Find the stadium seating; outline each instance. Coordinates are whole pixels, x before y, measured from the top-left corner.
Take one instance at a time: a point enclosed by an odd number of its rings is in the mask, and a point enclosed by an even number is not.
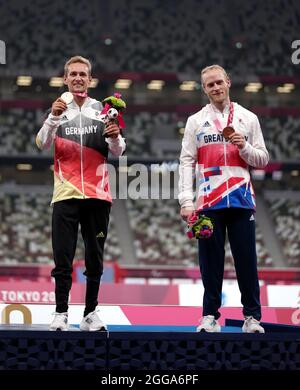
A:
[[[51,189],[44,188],[42,193],[43,187],[37,188],[33,186],[14,186],[14,192],[0,192],[0,217],[1,222],[0,229],[0,264],[17,264],[26,263],[51,264],[53,260],[51,241],[51,215],[52,211],[50,206],[51,196]],[[111,214],[109,232],[105,249],[105,259],[108,261],[114,261],[119,260],[121,252],[114,226],[113,216]],[[84,259],[84,251],[83,240],[79,237],[75,258],[80,259]]]
[[[300,230],[300,196],[299,192],[295,193],[297,198],[290,199],[288,193],[280,192],[273,193],[268,192],[266,197],[270,210],[272,216],[274,220],[274,226],[277,234],[282,246],[284,254],[290,266],[295,267],[300,267],[300,238],[299,234]]]

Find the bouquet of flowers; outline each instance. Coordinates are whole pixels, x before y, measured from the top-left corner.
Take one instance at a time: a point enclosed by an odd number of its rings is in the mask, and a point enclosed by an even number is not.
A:
[[[102,101],[103,107],[101,114],[106,116],[106,121],[115,120],[118,124],[121,129],[125,128],[125,124],[123,118],[123,113],[126,108],[126,103],[121,98],[121,94],[117,93],[116,93],[112,96],[110,96],[106,98]]]
[[[211,218],[208,217],[202,214],[194,213],[192,214],[192,215],[188,221],[188,228],[187,235],[189,238],[204,239],[210,238],[212,236],[214,227]]]

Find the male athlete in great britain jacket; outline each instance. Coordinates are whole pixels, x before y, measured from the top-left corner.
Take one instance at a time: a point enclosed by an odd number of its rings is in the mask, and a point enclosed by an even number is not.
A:
[[[192,169],[196,166],[198,170],[197,175],[197,187],[199,187],[197,197],[197,210],[216,209],[227,207],[237,207],[255,209],[255,200],[248,167],[264,168],[268,161],[268,153],[266,149],[259,122],[255,114],[236,103],[233,103],[233,118],[232,127],[244,137],[246,143],[241,150],[234,144],[225,140],[222,131],[226,126],[230,105],[226,104],[222,113],[212,104],[208,104],[201,110],[187,119],[180,160],[180,171],[181,175],[179,199],[181,206],[192,206],[194,197],[193,188],[193,175],[190,174]],[[221,125],[221,130],[215,125],[215,117]]]
[[[224,273],[225,239],[227,233],[234,260],[245,320],[242,331],[252,333],[256,332],[263,333],[264,329],[259,322],[261,318],[260,294],[258,280],[255,229],[255,199],[248,167],[262,168],[266,166],[269,158],[257,116],[236,103],[230,102],[229,93],[231,82],[225,70],[220,65],[213,65],[201,70],[202,86],[210,102],[201,110],[188,118],[185,130],[180,158],[179,177],[179,202],[181,206],[181,217],[188,222],[195,219],[195,212],[203,214],[213,222],[213,233],[209,238],[199,239],[199,263],[204,287],[203,308],[203,316],[197,331],[218,332],[222,329],[217,321],[220,316],[219,309],[221,305],[223,274]],[[198,192],[194,206],[193,181],[196,174]]]

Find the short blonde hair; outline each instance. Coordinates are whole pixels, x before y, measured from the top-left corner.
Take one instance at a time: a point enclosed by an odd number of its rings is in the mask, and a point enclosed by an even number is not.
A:
[[[91,63],[89,60],[81,56],[77,55],[72,57],[65,63],[64,68],[64,75],[67,76],[68,72],[68,68],[70,64],[75,63],[82,63],[86,65],[87,65],[88,69],[89,76],[91,76],[91,72],[92,68]]]
[[[201,82],[203,87],[203,75],[207,72],[214,69],[222,71],[225,77],[229,79],[229,76],[223,67],[219,65],[215,64],[208,66],[202,69],[201,74]]]

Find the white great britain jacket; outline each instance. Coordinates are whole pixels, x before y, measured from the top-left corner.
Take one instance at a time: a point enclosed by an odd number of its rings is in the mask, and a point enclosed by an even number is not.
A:
[[[250,178],[249,167],[262,168],[267,165],[269,158],[258,119],[256,115],[234,102],[234,113],[232,125],[235,131],[244,135],[247,144],[241,149],[225,140],[221,132],[214,123],[213,114],[219,121],[222,128],[226,127],[229,113],[229,105],[227,105],[222,113],[209,103],[198,112],[188,118],[182,143],[179,171],[179,190],[178,199],[181,207],[185,206],[194,207],[194,197],[193,184],[196,172],[196,186],[198,193],[195,206],[198,211],[210,209],[218,209],[230,207],[248,208],[254,210],[256,206],[254,193]]]

